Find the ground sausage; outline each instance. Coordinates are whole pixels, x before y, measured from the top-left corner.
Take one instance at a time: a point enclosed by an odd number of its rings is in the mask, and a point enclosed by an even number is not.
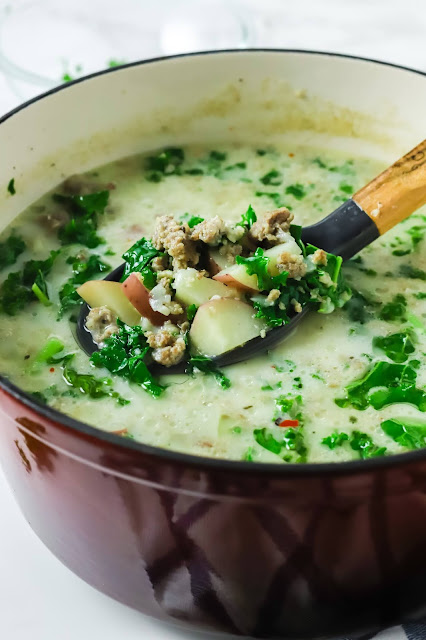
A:
[[[276,266],[280,272],[287,271],[289,275],[289,278],[299,279],[305,276],[307,271],[307,268],[302,255],[296,255],[286,251],[284,251],[278,258]]]
[[[226,226],[223,220],[218,215],[210,219],[205,220],[193,227],[191,234],[191,238],[196,241],[200,241],[214,246],[219,244],[226,232]]]
[[[199,256],[196,249],[195,241],[191,239],[191,231],[186,223],[179,223],[171,216],[165,215],[158,218],[152,239],[152,243],[157,250],[166,250],[172,258],[174,269],[179,269],[197,266],[199,260]]]
[[[106,306],[99,307],[91,308],[86,320],[86,327],[90,332],[95,343],[100,344],[113,335],[118,332],[119,328],[117,324],[117,319],[114,313]]]
[[[285,238],[284,234],[288,232],[293,219],[293,215],[287,208],[283,207],[282,208],[267,212],[257,221],[253,224],[249,232],[249,237],[257,244],[266,242],[270,247],[276,245],[282,242]]]

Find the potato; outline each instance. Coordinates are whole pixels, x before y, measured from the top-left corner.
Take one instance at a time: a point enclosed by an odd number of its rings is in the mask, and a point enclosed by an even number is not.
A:
[[[219,355],[243,344],[249,340],[260,335],[266,326],[262,319],[255,318],[255,311],[250,305],[239,300],[228,298],[212,299],[200,306],[195,315],[189,334],[191,349],[206,356],[210,357]]]
[[[239,298],[240,295],[238,291],[219,282],[206,277],[199,277],[199,273],[196,269],[190,268],[179,270],[176,274],[173,286],[176,291],[176,299],[180,302],[186,305],[194,304],[198,307],[208,301],[214,296],[224,297]]]
[[[116,314],[121,321],[131,326],[140,325],[141,315],[129,301],[125,295],[119,282],[101,280],[87,281],[77,289],[77,293],[81,296],[90,307],[94,307],[107,306],[112,312]]]
[[[152,308],[149,302],[150,293],[143,283],[143,280],[141,274],[137,272],[133,272],[128,277],[121,285],[123,291],[125,295],[130,302],[137,310],[140,314],[150,320],[151,323],[156,326],[161,326],[168,318],[164,315],[152,309]]]

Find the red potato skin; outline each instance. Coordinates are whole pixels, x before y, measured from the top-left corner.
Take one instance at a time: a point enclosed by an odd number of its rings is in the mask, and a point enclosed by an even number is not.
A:
[[[128,299],[141,315],[147,318],[154,326],[162,326],[168,318],[164,315],[153,310],[149,302],[149,290],[144,286],[141,275],[138,273],[131,273],[125,281],[121,285],[124,293]]]
[[[232,275],[225,273],[226,274],[217,275],[213,276],[213,279],[223,283],[236,289],[243,292],[252,293],[256,293],[256,290],[252,288],[245,285],[239,281],[235,279]]]

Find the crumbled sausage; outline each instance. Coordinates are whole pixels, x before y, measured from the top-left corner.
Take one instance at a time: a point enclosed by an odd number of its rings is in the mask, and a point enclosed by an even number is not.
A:
[[[266,299],[266,302],[271,304],[275,302],[279,297],[280,295],[280,291],[277,289],[272,289],[269,293]]]
[[[152,260],[151,264],[151,268],[156,272],[160,272],[166,270],[168,266],[167,261],[167,257],[165,256],[157,256]]]
[[[266,213],[265,212],[264,216],[253,224],[249,232],[249,236],[258,244],[264,242],[271,246],[278,244],[284,240],[285,236],[284,234],[288,232],[293,219],[293,215],[287,208],[283,207]]]
[[[327,255],[325,251],[321,249],[317,249],[311,256],[311,259],[314,264],[321,265],[327,265]]]
[[[214,246],[219,244],[226,232],[226,226],[223,220],[218,216],[213,217],[213,218],[205,220],[193,227],[191,234],[191,238],[196,241],[200,241]]]
[[[191,231],[186,223],[178,223],[172,216],[166,215],[160,217],[157,222],[152,239],[152,243],[156,249],[167,251],[173,260],[173,265],[174,269],[193,267],[198,264],[199,258],[196,248],[195,241],[191,239]]]
[[[147,341],[150,347],[153,348],[152,357],[155,361],[164,366],[169,367],[179,363],[183,359],[186,348],[185,342],[182,336],[176,326],[170,323],[167,323],[155,333],[151,332],[147,334]]]
[[[51,213],[42,214],[39,218],[40,223],[44,227],[49,231],[56,232],[67,224],[70,218],[69,214],[63,208],[59,208]]]
[[[90,332],[95,343],[100,344],[113,335],[118,332],[119,328],[117,324],[117,319],[114,313],[106,306],[92,308],[89,313],[86,320],[86,327]]]
[[[219,249],[219,254],[225,257],[227,261],[230,265],[235,263],[235,256],[242,254],[243,248],[241,244],[234,244],[227,242],[222,245]]]
[[[280,272],[287,271],[289,275],[287,276],[290,278],[299,279],[305,276],[307,271],[307,268],[302,255],[296,255],[291,253],[285,250],[279,257],[276,264],[277,267]]]

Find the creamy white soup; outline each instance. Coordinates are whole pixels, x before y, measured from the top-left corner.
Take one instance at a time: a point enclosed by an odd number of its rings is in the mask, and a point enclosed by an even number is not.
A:
[[[297,146],[256,148],[232,146],[216,149],[197,147],[163,150],[124,159],[79,176],[73,176],[23,212],[0,237],[0,373],[41,402],[93,426],[144,443],[197,455],[255,462],[295,463],[339,461],[388,455],[425,446],[426,428],[426,267],[425,248],[426,216],[422,209],[342,266],[338,288],[330,274],[334,258],[298,245],[296,228],[320,220],[383,169],[379,161],[325,149]],[[273,349],[244,362],[217,370],[210,361],[221,349],[236,347],[231,318],[237,318],[247,339],[261,334],[300,311],[306,293],[315,307],[292,335]],[[122,319],[117,311],[115,293],[93,284],[122,262],[125,251],[133,274]],[[76,320],[84,297],[93,309],[88,324],[103,356],[89,357],[76,343]],[[121,369],[117,366],[117,350],[135,326],[132,336],[146,343],[151,359],[165,367],[151,376],[147,365],[135,369],[141,350],[123,352],[127,360]],[[172,224],[188,252],[197,246],[197,257],[183,257],[170,241]],[[259,265],[268,264],[268,285],[255,285]],[[167,369],[190,355],[186,373],[168,373]],[[145,284],[152,305],[146,318],[140,292]],[[311,273],[331,292],[329,296],[306,281]],[[9,198],[20,188],[11,178]],[[131,247],[142,247],[143,265]],[[194,281],[204,287],[201,293],[192,286]],[[264,219],[276,227],[263,229]]]

